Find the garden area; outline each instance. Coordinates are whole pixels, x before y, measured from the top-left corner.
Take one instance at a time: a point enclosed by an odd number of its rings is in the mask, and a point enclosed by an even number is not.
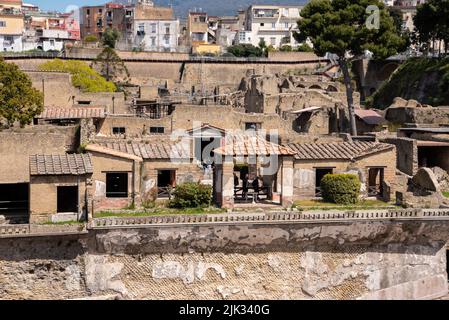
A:
[[[157,200],[152,189],[146,196],[142,204],[142,208],[136,208],[133,206],[119,210],[111,210],[95,212],[93,218],[118,217],[135,217],[177,215],[212,214],[225,213],[226,209],[217,208],[212,205],[212,186],[189,182],[178,185],[173,191],[171,200]]]

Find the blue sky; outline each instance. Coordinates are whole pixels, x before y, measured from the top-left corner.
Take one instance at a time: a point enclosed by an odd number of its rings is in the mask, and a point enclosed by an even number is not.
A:
[[[102,4],[108,2],[107,0],[24,0],[23,2],[27,3],[31,3],[37,5],[42,9],[46,10],[50,10],[65,11],[66,8],[70,5],[74,5],[78,6],[89,5]]]

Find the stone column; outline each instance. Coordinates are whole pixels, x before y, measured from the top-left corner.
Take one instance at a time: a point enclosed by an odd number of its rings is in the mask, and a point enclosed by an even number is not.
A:
[[[230,209],[234,208],[234,179],[233,175],[234,169],[234,163],[233,158],[229,159],[225,158],[223,163],[222,187],[222,199],[221,203],[222,207]]]
[[[282,158],[282,188],[281,203],[283,207],[290,207],[293,203],[293,185],[294,177],[293,160],[293,156],[286,156]]]

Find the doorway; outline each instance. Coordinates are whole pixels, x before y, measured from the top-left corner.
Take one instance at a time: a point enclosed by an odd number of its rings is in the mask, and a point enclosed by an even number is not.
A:
[[[381,196],[383,192],[384,174],[384,168],[369,168],[368,173],[368,196],[372,197],[376,197]]]
[[[128,196],[128,173],[124,172],[126,173],[107,173],[106,176],[106,197],[111,198],[127,198]]]
[[[78,213],[78,186],[57,186],[57,213]]]
[[[203,164],[210,165],[214,163],[215,154],[213,150],[221,146],[221,137],[202,137],[195,139],[195,158]]]
[[[28,223],[29,211],[29,183],[22,183],[20,184],[0,184],[0,215],[3,215],[9,223]]]
[[[324,177],[325,175],[329,174],[333,174],[333,168],[315,168],[315,196],[318,197],[322,197],[321,185],[321,181]]]
[[[158,178],[157,182],[158,190],[158,198],[162,198],[166,197],[170,198],[170,194],[172,187],[173,189],[176,185],[176,170],[159,170],[158,173]]]

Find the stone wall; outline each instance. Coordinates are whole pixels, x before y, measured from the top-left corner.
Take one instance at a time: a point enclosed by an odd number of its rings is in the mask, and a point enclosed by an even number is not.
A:
[[[315,196],[316,179],[315,168],[333,168],[333,173],[347,173],[358,174],[362,184],[362,194],[366,193],[368,180],[368,171],[370,167],[384,167],[384,181],[390,186],[394,186],[396,181],[396,150],[391,150],[364,157],[353,161],[341,160],[336,160],[332,161],[326,160],[296,160],[294,167],[294,191],[295,199],[310,198]],[[389,197],[393,197],[395,191],[391,188]]]
[[[223,224],[199,226],[177,226],[145,227],[133,229],[109,229],[90,231],[89,236],[68,236],[29,238],[0,239],[0,299],[63,299],[114,294],[127,299],[377,299],[431,299],[447,294],[446,253],[446,241],[449,236],[449,224],[445,221],[392,220],[348,221],[316,223],[256,224]]]
[[[72,150],[76,145],[76,133],[77,127],[59,127],[38,126],[24,129],[6,130],[0,133],[0,164],[0,183],[18,183],[29,182],[29,156],[36,154],[63,154],[67,151]]]
[[[389,138],[381,139],[381,142],[392,144],[396,145],[397,154],[396,152],[397,160],[397,168],[404,173],[409,175],[413,175],[417,172],[418,168],[418,153],[417,140],[413,139],[399,137],[397,138]]]

